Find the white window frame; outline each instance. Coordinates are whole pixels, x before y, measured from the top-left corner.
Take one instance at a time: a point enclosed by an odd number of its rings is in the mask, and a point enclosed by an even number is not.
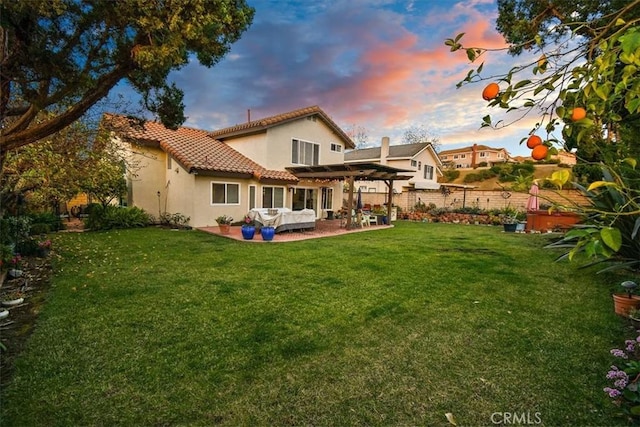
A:
[[[255,185],[249,185],[248,188],[248,204],[249,210],[250,210],[257,207],[257,186]]]
[[[434,167],[430,165],[426,165],[425,163],[424,167],[423,176],[424,179],[433,180],[434,172]]]
[[[417,160],[411,160],[411,167],[417,167],[418,165],[418,164]]]
[[[485,152],[480,152],[479,155],[480,158],[484,158],[487,157],[487,153]]]
[[[326,210],[333,210],[333,195],[334,189],[331,187],[322,187],[321,192],[321,202],[322,206],[321,209]]]
[[[339,144],[335,143],[331,143],[331,151],[340,153],[341,151],[342,153],[342,146]]]
[[[241,185],[238,183],[232,182],[210,181],[210,206],[235,206],[240,205],[241,195]],[[218,203],[214,202],[213,198],[214,194],[214,185],[224,185],[224,203]],[[229,186],[237,186],[237,202],[229,202],[228,190]]]
[[[292,138],[291,153],[292,164],[295,164],[309,166],[314,166],[319,164],[320,150],[320,144],[308,141],[295,138]],[[311,163],[305,162],[307,155],[308,149],[311,149]]]
[[[284,208],[286,204],[286,188],[281,186],[262,186],[261,198],[262,208],[274,208],[272,209],[280,208]],[[278,189],[282,189],[282,201],[281,206],[276,206],[275,199],[275,192],[272,190],[271,201],[272,206],[265,206],[264,200],[265,196],[265,189],[268,188],[273,190]]]

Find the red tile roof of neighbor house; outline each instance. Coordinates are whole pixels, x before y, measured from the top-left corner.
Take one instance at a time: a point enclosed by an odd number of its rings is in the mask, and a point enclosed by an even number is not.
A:
[[[271,127],[302,118],[307,117],[317,116],[325,122],[337,135],[345,144],[346,148],[355,148],[355,144],[333,120],[318,106],[312,106],[292,111],[240,124],[211,132],[211,136],[216,138],[222,140],[253,133],[263,132]]]
[[[211,137],[208,131],[184,127],[173,130],[164,127],[161,123],[153,121],[141,121],[123,116],[110,114],[105,114],[104,120],[115,132],[128,139],[137,141],[144,144],[157,145],[170,154],[189,172],[193,173],[234,175],[247,178],[253,176],[261,180],[282,180],[292,182],[299,181],[294,175],[286,171],[272,170],[267,169],[220,141]]]

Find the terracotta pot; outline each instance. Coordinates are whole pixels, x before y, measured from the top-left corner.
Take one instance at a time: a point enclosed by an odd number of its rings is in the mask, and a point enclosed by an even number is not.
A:
[[[221,234],[229,234],[230,232],[230,225],[228,224],[219,224],[219,229]]]
[[[613,294],[614,306],[614,310],[616,314],[623,316],[627,316],[630,309],[640,307],[640,296],[636,295],[632,295],[630,299],[627,294]]]

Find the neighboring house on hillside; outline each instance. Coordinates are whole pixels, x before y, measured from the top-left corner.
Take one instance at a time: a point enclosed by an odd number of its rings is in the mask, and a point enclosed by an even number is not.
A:
[[[438,189],[437,176],[441,174],[441,163],[431,143],[427,142],[410,144],[389,145],[389,137],[383,137],[381,146],[377,147],[353,150],[345,153],[344,164],[350,164],[366,162],[377,163],[395,168],[414,171],[412,179],[393,181],[393,191],[397,193],[402,192],[404,187],[419,189]],[[383,181],[355,181],[354,186],[368,192],[389,192]]]
[[[320,107],[314,106],[214,131],[210,131],[181,127],[176,130],[168,129],[158,122],[148,121],[141,124],[122,116],[106,114],[103,120],[130,153],[132,162],[137,167],[128,173],[128,205],[139,207],[154,215],[162,213],[180,213],[190,218],[190,225],[197,227],[216,225],[215,218],[224,214],[229,215],[239,222],[251,208],[288,208],[292,210],[313,209],[319,219],[324,211],[342,207],[342,184],[338,181],[302,180],[285,169],[303,165],[342,164],[345,149],[355,148],[353,142]]]
[[[494,148],[483,145],[474,144],[472,146],[448,150],[444,150],[439,153],[440,159],[444,165],[454,168],[473,168],[484,162],[489,167],[499,163],[503,163],[507,162],[509,158],[509,154],[505,148]]]

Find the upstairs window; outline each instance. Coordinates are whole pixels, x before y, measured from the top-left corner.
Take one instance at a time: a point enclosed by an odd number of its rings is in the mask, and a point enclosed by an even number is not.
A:
[[[309,142],[296,139],[292,139],[292,163],[310,166],[317,165],[319,164],[319,144]]]
[[[331,151],[336,152],[342,152],[342,146],[340,144],[332,143],[331,144]]]
[[[434,167],[429,165],[424,165],[424,171],[423,178],[429,180],[433,180]]]

